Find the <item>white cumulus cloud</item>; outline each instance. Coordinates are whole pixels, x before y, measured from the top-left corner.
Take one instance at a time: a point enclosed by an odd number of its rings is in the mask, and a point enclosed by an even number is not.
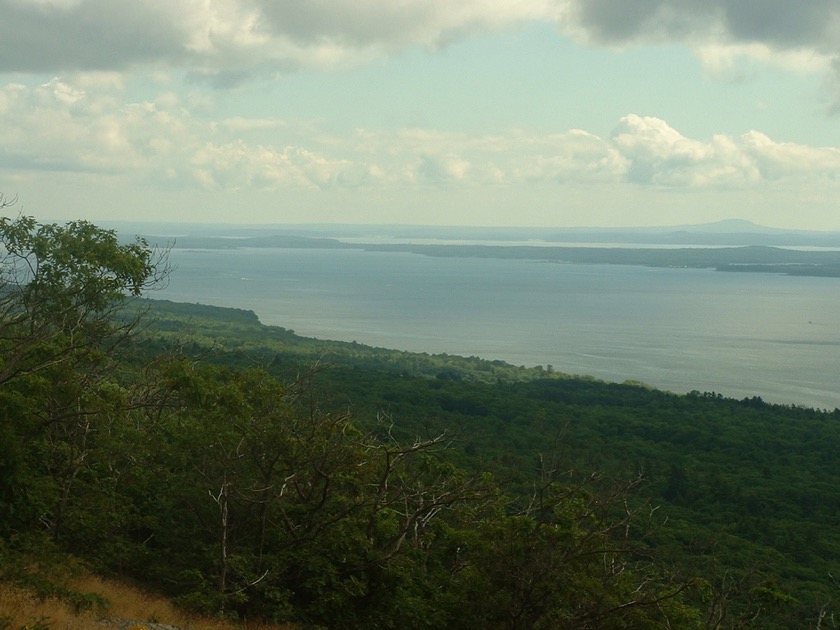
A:
[[[756,130],[737,136],[718,134],[706,139],[688,138],[662,119],[631,114],[621,119],[610,136],[604,138],[580,128],[548,134],[514,128],[487,135],[416,128],[381,129],[365,128],[341,134],[324,132],[315,122],[300,123],[276,118],[238,116],[225,119],[202,118],[176,95],[165,91],[156,99],[132,102],[108,81],[54,79],[33,87],[14,83],[0,87],[0,168],[7,172],[34,173],[69,171],[104,177],[121,176],[142,185],[218,190],[349,189],[373,188],[399,190],[427,187],[460,189],[521,186],[533,183],[589,185],[631,183],[642,186],[695,189],[724,189],[753,187],[780,181],[840,181],[840,149],[779,142]]]
[[[638,184],[650,184],[675,187],[738,187],[782,179],[831,180],[840,177],[840,150],[833,147],[813,147],[792,143],[777,143],[762,133],[751,131],[739,137],[716,135],[708,142],[687,138],[659,118],[628,115],[621,120],[612,134],[612,141],[630,163],[627,173],[628,180]]]

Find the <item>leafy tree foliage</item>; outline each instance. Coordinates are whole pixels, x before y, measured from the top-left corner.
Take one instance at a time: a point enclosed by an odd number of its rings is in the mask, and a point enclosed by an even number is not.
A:
[[[129,396],[112,377],[118,358],[118,346],[138,320],[115,317],[125,295],[137,295],[166,276],[165,261],[142,240],[120,245],[116,234],[82,221],[62,225],[40,224],[30,217],[20,216],[16,219],[0,218],[0,416],[3,422],[0,437],[5,455],[0,462],[0,530],[7,533],[44,525],[59,538],[71,505],[72,489],[90,469],[89,455],[104,437],[102,425],[111,422],[125,405]]]
[[[131,244],[120,244],[115,232],[101,229],[87,222],[76,221],[63,226],[52,224],[40,225],[31,217],[20,216],[16,219],[0,218],[0,242],[3,248],[0,263],[0,338],[3,344],[3,356],[0,368],[0,384],[65,362],[72,363],[90,357],[126,328],[115,325],[114,315],[124,295],[137,296],[162,280],[166,272],[165,261],[142,238]]]

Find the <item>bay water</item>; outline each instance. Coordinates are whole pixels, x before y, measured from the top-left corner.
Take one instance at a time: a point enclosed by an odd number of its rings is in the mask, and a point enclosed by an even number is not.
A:
[[[427,257],[418,254],[336,249],[249,248],[208,250],[175,248],[169,258],[175,268],[168,286],[149,297],[254,310],[264,324],[282,326],[305,336],[346,341],[415,352],[442,353],[502,360],[517,365],[551,365],[556,371],[590,375],[609,381],[635,380],[675,392],[712,391],[736,398],[761,396],[765,401],[830,409],[840,406],[840,279],[629,266],[561,264],[529,260]]]

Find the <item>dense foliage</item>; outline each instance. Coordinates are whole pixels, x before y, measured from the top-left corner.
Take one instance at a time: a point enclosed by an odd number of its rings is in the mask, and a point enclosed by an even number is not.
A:
[[[168,594],[185,607],[240,618],[256,618],[333,628],[644,628],[829,627],[836,585],[831,577],[840,546],[840,533],[833,531],[840,500],[832,450],[838,439],[838,414],[764,404],[760,399],[732,401],[710,393],[679,396],[628,384],[616,385],[470,358],[418,355],[302,339],[287,330],[261,326],[251,312],[131,300],[162,277],[166,263],[142,241],[121,245],[113,233],[82,222],[55,227],[23,217],[0,222],[5,258],[0,275],[0,578],[27,581],[39,554],[51,549],[77,557],[101,572],[127,576]]]

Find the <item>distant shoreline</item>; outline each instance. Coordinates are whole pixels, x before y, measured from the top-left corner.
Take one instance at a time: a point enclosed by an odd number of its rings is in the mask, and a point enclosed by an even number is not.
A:
[[[804,250],[762,245],[752,245],[732,247],[607,247],[531,245],[426,244],[406,243],[349,243],[333,238],[280,235],[250,237],[190,236],[177,239],[173,246],[179,249],[233,249],[256,248],[309,249],[347,249],[374,252],[402,252],[435,257],[515,259],[562,263],[628,265],[663,268],[694,268],[730,272],[768,273],[795,276],[840,277],[840,250]]]

